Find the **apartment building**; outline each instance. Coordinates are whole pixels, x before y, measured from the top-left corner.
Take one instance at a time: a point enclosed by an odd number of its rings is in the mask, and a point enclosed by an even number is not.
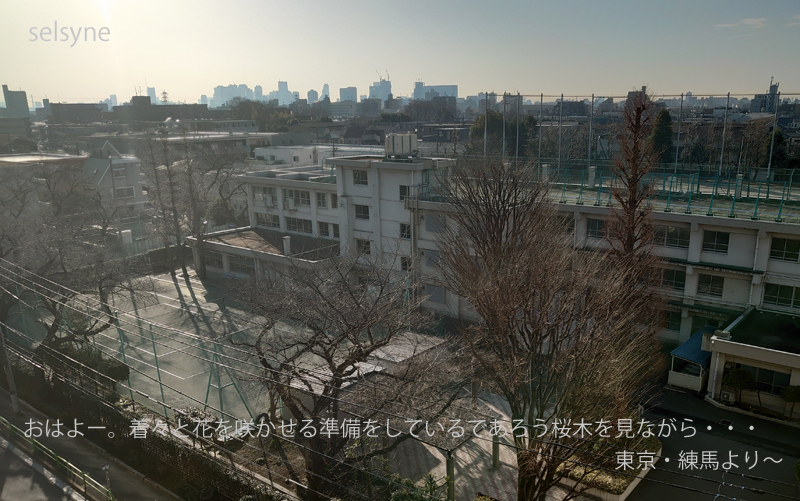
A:
[[[740,179],[735,183],[731,207],[713,209],[714,196],[720,205],[720,194],[712,191],[708,208],[698,209],[695,204],[708,204],[706,186],[698,180],[685,209],[676,210],[670,193],[654,196],[652,217],[656,230],[656,249],[664,259],[661,284],[669,299],[660,336],[681,345],[675,350],[670,383],[699,391],[706,390],[715,400],[729,397],[722,387],[723,373],[734,368],[747,368],[758,378],[759,392],[744,392],[741,399],[756,402],[760,392],[764,405],[780,412],[789,408],[777,395],[788,385],[800,385],[800,324],[794,316],[800,314],[800,214],[786,212],[783,201],[775,217],[776,196],[769,201],[745,196]],[[363,155],[327,159],[323,168],[302,167],[245,174],[251,229],[278,232],[286,237],[301,236],[318,242],[338,245],[340,252],[355,248],[365,252],[388,252],[398,254],[397,265],[402,271],[417,271],[424,279],[436,273],[437,237],[447,225],[445,205],[429,194],[437,173],[451,166],[453,159]],[[574,244],[580,248],[602,246],[611,210],[602,180],[598,185],[590,172],[592,196],[581,174],[581,183],[551,182],[554,202],[567,219],[572,219]],[[424,306],[450,317],[469,318],[474,314],[468,302],[430,281],[424,286],[428,298]],[[236,270],[222,267],[219,272],[236,274]],[[240,251],[233,247],[225,249],[233,255]]]

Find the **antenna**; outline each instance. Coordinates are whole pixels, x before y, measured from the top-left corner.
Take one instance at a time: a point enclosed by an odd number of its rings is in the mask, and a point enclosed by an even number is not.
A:
[[[161,96],[161,101],[163,105],[169,104],[168,103],[168,95],[167,91],[162,91]]]

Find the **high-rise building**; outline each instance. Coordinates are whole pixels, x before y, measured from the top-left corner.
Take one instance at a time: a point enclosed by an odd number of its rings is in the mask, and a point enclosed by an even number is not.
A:
[[[322,92],[321,97],[323,99],[327,97],[329,100],[330,98],[329,84],[325,83],[322,88]]]
[[[116,106],[118,105],[117,96],[113,94],[111,94],[109,99],[112,107]]]
[[[150,98],[150,102],[155,105],[155,104],[159,104],[159,100],[156,93],[156,89],[153,87],[147,87],[147,94]]]
[[[418,100],[423,100],[430,99],[433,97],[453,97],[458,98],[458,85],[425,85],[425,82],[418,81],[414,83],[413,99]]]
[[[348,87],[344,88],[340,88],[340,102],[350,101],[354,102],[358,102],[358,95],[356,87]]]
[[[319,97],[317,92],[313,89],[312,89],[307,92],[307,101],[309,105],[314,103],[317,102],[318,98]]]
[[[278,91],[281,92],[288,92],[288,83],[284,81],[279,81],[278,84]]]
[[[13,91],[9,90],[7,85],[2,85],[5,104],[6,105],[5,116],[14,118],[29,117],[30,113],[28,104],[26,91]]]
[[[391,82],[387,80],[381,78],[379,82],[374,82],[373,85],[369,87],[369,99],[378,99],[382,102],[387,100],[392,92],[391,89]]]
[[[254,91],[254,97],[256,101],[262,101],[263,99],[263,91],[262,86],[258,85],[256,85]]]
[[[750,104],[750,112],[763,112],[774,113],[776,110],[779,103],[779,96],[778,91],[779,83],[774,83],[771,79],[769,90],[767,94],[756,94]]]
[[[201,95],[199,103],[208,105],[208,99],[207,95]]]

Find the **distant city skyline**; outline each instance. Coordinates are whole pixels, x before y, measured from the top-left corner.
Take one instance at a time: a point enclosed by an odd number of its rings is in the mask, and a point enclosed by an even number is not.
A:
[[[48,0],[6,5],[0,24],[0,46],[3,50],[3,84],[26,91],[30,101],[99,102],[116,94],[120,103],[127,102],[139,86],[145,96],[149,87],[168,92],[170,101],[197,103],[202,95],[213,96],[214,87],[232,85],[262,86],[264,97],[277,90],[279,81],[288,82],[288,89],[305,97],[312,88],[320,93],[325,82],[333,89],[356,87],[362,93],[389,73],[394,96],[413,96],[414,81],[424,81],[428,85],[457,85],[460,98],[486,91],[573,96],[620,95],[646,84],[655,95],[692,91],[695,95],[732,93],[764,94],[773,75],[785,94],[800,92],[800,2],[783,0],[765,3],[736,0],[697,2],[686,0],[655,4],[630,0],[554,2],[499,1],[488,7],[476,0],[399,4],[344,1],[332,6],[302,0],[285,4],[238,0],[220,16],[219,5],[209,1],[125,2],[106,0],[64,2]],[[31,41],[30,29],[55,25],[109,27],[108,41],[75,44]],[[271,47],[263,61],[253,57],[259,47]]]

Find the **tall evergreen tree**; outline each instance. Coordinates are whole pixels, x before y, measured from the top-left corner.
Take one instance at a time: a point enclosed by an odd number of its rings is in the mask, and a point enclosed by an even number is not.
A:
[[[672,139],[672,119],[669,111],[665,108],[661,108],[657,113],[651,134],[649,138],[652,149],[661,163],[668,163],[670,159],[674,159],[674,145]]]

